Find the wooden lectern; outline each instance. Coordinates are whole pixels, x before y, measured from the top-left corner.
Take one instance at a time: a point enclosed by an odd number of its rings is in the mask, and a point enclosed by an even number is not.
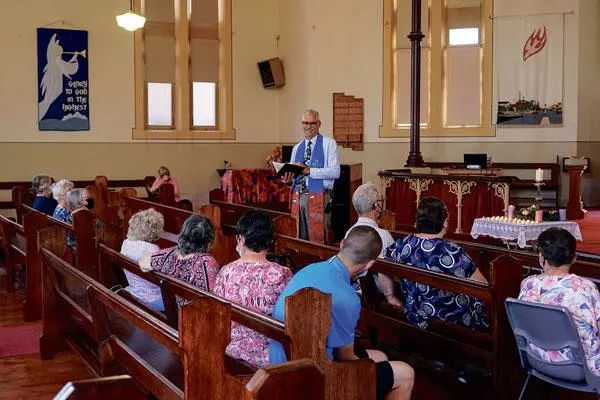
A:
[[[582,174],[586,168],[585,159],[581,158],[572,158],[564,160],[569,176],[569,198],[567,206],[567,219],[572,220],[576,220],[583,219],[585,214],[584,213],[583,204],[581,200],[582,186]]]

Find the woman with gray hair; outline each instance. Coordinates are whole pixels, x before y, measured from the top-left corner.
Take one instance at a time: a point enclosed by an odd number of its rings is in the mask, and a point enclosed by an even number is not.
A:
[[[72,215],[77,211],[87,207],[87,200],[90,196],[88,191],[85,189],[71,189],[64,197],[65,209],[60,203],[53,216],[56,219],[68,224],[72,224]],[[67,246],[73,250],[75,250],[75,237],[73,232],[68,232],[66,241]]]
[[[369,226],[375,229],[378,233],[382,241],[383,246],[379,257],[384,257],[385,251],[388,247],[394,244],[393,238],[388,231],[380,228],[377,223],[383,211],[383,199],[380,198],[378,187],[369,181],[357,188],[352,197],[352,203],[359,217],[356,223],[346,232],[346,238],[349,232],[356,226]],[[390,278],[382,274],[376,274],[376,283],[379,291],[383,293],[389,304],[400,307],[401,303],[395,295],[394,284]],[[354,288],[359,289],[359,287]]]
[[[68,210],[67,202],[66,198],[66,194],[73,189],[73,182],[64,179],[55,183],[52,187],[52,193],[53,197],[58,203],[57,207],[56,207],[52,216],[56,219],[66,222],[70,218],[70,214]]]
[[[32,190],[36,196],[32,206],[32,208],[45,214],[52,216],[58,204],[56,200],[51,197],[50,198],[52,182],[52,178],[48,175],[44,174],[33,176],[32,183]]]
[[[207,252],[215,237],[214,227],[210,219],[200,214],[192,214],[185,222],[178,238],[177,246],[161,250],[151,255],[144,255],[139,262],[141,269],[146,272],[154,270],[167,274],[207,291],[211,291],[213,287],[220,268],[215,259]]]
[[[127,237],[122,244],[121,250],[121,254],[137,262],[146,254],[151,254],[159,251],[160,249],[155,243],[159,239],[164,227],[164,219],[163,215],[152,208],[134,214],[129,221],[129,226]],[[160,312],[165,311],[160,288],[135,274],[124,270],[129,286],[125,289],[136,298],[150,307]]]

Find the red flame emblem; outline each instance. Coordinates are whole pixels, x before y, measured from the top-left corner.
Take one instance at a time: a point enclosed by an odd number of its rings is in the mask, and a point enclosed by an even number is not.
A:
[[[547,32],[545,24],[543,27],[540,27],[533,31],[532,33],[526,41],[523,50],[523,61],[525,61],[529,58],[541,52],[545,48],[547,41]],[[543,28],[543,33],[541,32]]]

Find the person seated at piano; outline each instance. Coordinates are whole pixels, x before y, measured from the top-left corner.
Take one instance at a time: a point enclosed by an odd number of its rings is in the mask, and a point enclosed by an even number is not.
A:
[[[273,225],[270,217],[262,211],[256,210],[249,210],[240,219],[236,228],[237,251],[240,258],[223,267],[218,273],[213,293],[234,303],[266,315],[271,315],[276,301],[292,276],[291,270],[274,262],[268,261],[266,255],[273,242]],[[243,360],[259,368],[269,364],[269,343],[268,338],[240,324],[232,323],[231,334],[231,341],[226,350],[226,354],[234,358]]]
[[[135,213],[129,220],[127,237],[123,242],[121,248],[121,254],[137,262],[146,254],[153,254],[161,249],[154,243],[160,239],[164,226],[164,219],[163,215],[152,208]],[[160,312],[164,311],[164,306],[160,287],[131,272],[123,270],[129,284],[126,290],[136,298],[150,307]]]
[[[68,211],[68,207],[66,198],[66,194],[73,189],[74,186],[72,182],[65,179],[62,179],[54,184],[51,189],[53,197],[57,202],[57,206],[52,214],[53,218],[57,219],[61,221],[70,223],[70,212]]]
[[[590,280],[571,273],[570,269],[576,258],[576,240],[570,232],[561,228],[549,228],[538,236],[539,262],[543,270],[541,274],[530,276],[522,281],[520,290],[519,299],[527,301],[566,307],[572,316],[578,331],[587,363],[591,372],[596,375],[600,375],[600,342],[598,321],[600,320],[600,294],[595,284]],[[531,349],[538,358],[549,363],[573,360],[570,352],[563,349],[545,350],[531,344]]]
[[[165,184],[169,184],[173,186],[175,198],[175,202],[180,202],[180,194],[179,187],[178,183],[176,179],[170,175],[170,170],[165,166],[160,166],[158,170],[158,176],[148,191],[152,192],[156,192],[161,186]]]
[[[379,257],[383,257],[386,249],[394,243],[393,237],[387,230],[380,228],[377,221],[380,219],[383,211],[383,200],[379,195],[379,190],[375,184],[368,182],[359,186],[354,193],[352,197],[352,203],[358,215],[358,221],[346,232],[345,238],[353,228],[357,226],[370,226],[377,231],[382,241],[383,246]],[[382,292],[389,303],[396,306],[400,307],[401,303],[395,295],[393,280],[382,274],[376,274],[375,278],[378,289]],[[357,290],[361,288],[354,286]]]
[[[32,182],[32,189],[36,197],[33,203],[32,208],[45,214],[52,216],[58,204],[56,200],[51,195],[52,179],[49,175],[41,174],[33,177]]]
[[[477,268],[465,250],[444,238],[448,225],[448,210],[442,201],[434,197],[428,197],[421,200],[416,212],[416,233],[399,240],[387,249],[385,259],[419,268],[462,278],[467,278],[484,283],[488,283],[486,279]],[[457,294],[440,290],[425,284],[402,279],[400,285],[404,298],[404,310],[406,319],[411,323],[424,329],[428,326],[429,319],[434,318],[462,325],[480,331],[489,329],[489,324],[482,302],[478,299],[462,294]]]
[[[327,260],[311,264],[302,269],[294,275],[276,302],[272,317],[285,322],[286,298],[305,288],[313,288],[331,295],[331,316],[330,330],[326,339],[325,348],[326,354],[330,359],[338,361],[349,361],[361,359],[371,359],[376,362],[376,382],[363,382],[359,384],[371,384],[376,386],[377,399],[395,400],[410,399],[414,381],[414,371],[410,365],[400,361],[389,361],[384,353],[376,350],[368,350],[354,344],[356,328],[360,317],[361,301],[351,285],[351,279],[370,267],[382,250],[382,242],[376,230],[368,226],[357,226],[351,230],[347,237],[341,242],[339,253]],[[269,340],[270,363],[274,365],[286,362],[287,358],[283,345],[279,341]]]
[[[160,250],[152,254],[146,254],[140,259],[139,264],[142,270],[147,272],[154,270],[167,274],[207,291],[211,291],[214,286],[217,274],[220,268],[213,256],[208,253],[208,249],[215,239],[214,227],[210,219],[200,214],[194,214],[186,220],[178,237],[177,246]]]

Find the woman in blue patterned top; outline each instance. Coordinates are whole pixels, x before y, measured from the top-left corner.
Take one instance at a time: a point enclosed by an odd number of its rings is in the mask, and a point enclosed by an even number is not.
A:
[[[399,240],[387,249],[385,259],[419,268],[486,283],[487,281],[464,250],[443,238],[447,230],[448,224],[448,212],[446,206],[434,196],[422,199],[416,213],[416,233]],[[424,284],[404,279],[399,282],[405,299],[404,306],[405,316],[409,322],[422,328],[427,328],[429,318],[436,318],[453,323],[457,323],[476,330],[487,330],[489,326],[482,301],[463,294],[456,294],[431,287]]]

